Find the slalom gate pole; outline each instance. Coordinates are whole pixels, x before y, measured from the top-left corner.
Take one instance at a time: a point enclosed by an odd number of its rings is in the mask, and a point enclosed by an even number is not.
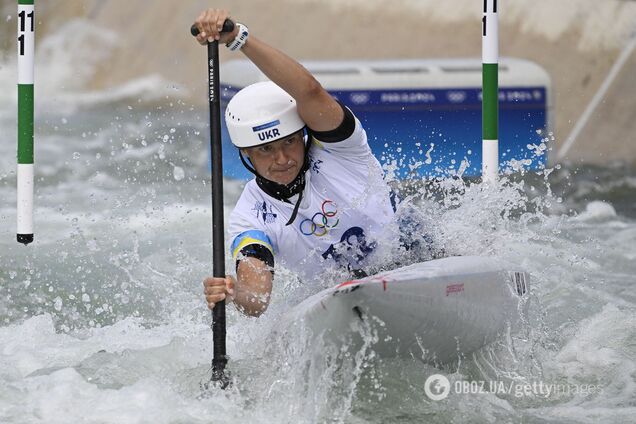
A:
[[[17,241],[26,245],[34,241],[33,220],[34,158],[34,57],[35,23],[34,0],[18,0],[17,41],[18,65],[18,79],[17,83],[18,97],[17,187]]]
[[[212,203],[212,235],[213,257],[213,277],[225,278],[225,257],[223,203],[223,178],[220,100],[219,53],[217,41],[207,42],[208,59],[210,140]],[[225,370],[227,362],[226,349],[226,321],[225,300],[216,303],[212,311],[213,321],[212,327],[213,333],[213,353],[211,382],[216,384],[223,389],[227,388],[230,384],[230,380]],[[224,24],[222,32],[230,32],[234,30],[234,23],[228,19]],[[194,36],[198,35],[199,31],[197,27],[193,25],[190,32]]]
[[[497,0],[483,0],[482,37],[482,180],[486,182],[496,181],[498,177],[499,155],[498,150],[498,63],[499,59],[498,44],[498,23]]]

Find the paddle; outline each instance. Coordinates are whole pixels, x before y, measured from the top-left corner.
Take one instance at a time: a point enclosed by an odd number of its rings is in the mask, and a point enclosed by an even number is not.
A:
[[[212,235],[213,257],[213,277],[225,278],[224,224],[223,211],[223,184],[220,104],[219,95],[220,91],[219,84],[219,58],[218,41],[208,42],[209,110],[211,170],[212,204]],[[213,322],[212,326],[213,334],[213,352],[211,381],[223,389],[229,386],[230,380],[225,368],[227,363],[226,348],[226,326],[225,301],[217,302],[212,311]],[[224,23],[222,32],[232,32],[235,24],[228,18]],[[194,24],[191,28],[191,33],[194,37],[200,33],[198,29]]]

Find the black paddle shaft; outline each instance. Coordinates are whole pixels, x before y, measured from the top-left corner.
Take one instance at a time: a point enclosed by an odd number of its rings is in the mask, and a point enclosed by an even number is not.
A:
[[[212,208],[212,236],[213,258],[213,277],[225,278],[224,220],[223,207],[223,179],[221,129],[219,66],[219,57],[218,42],[214,41],[207,44],[208,54],[209,102],[210,142],[211,174]],[[228,387],[229,381],[225,373],[225,367],[227,363],[226,348],[226,326],[225,301],[217,302],[212,311],[213,322],[212,326],[213,338],[212,381],[219,382],[222,388]],[[222,32],[230,32],[234,30],[234,24],[231,20],[227,19],[224,24]],[[192,35],[196,36],[200,32],[194,24],[191,28]]]

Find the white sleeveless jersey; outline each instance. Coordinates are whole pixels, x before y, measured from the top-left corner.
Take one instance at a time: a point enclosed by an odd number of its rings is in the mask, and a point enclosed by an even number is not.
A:
[[[347,139],[333,143],[322,143],[314,138],[309,154],[310,165],[301,204],[294,222],[286,226],[295,206],[297,195],[288,203],[274,198],[262,191],[254,179],[248,182],[229,219],[229,239],[231,243],[231,251],[235,260],[242,248],[251,244],[258,244],[266,247],[272,252],[276,262],[304,277],[314,277],[327,269],[339,266],[353,270],[363,268],[373,255],[379,235],[387,224],[392,221],[394,213],[390,197],[390,190],[384,179],[381,167],[368,145],[365,131],[356,118],[354,133]]]

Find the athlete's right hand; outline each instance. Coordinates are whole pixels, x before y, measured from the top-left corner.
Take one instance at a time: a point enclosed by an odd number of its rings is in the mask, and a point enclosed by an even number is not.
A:
[[[233,301],[235,285],[236,281],[234,277],[229,275],[224,278],[219,278],[209,277],[205,279],[203,283],[204,287],[204,292],[209,309],[213,310],[215,304],[223,300],[227,303]]]

